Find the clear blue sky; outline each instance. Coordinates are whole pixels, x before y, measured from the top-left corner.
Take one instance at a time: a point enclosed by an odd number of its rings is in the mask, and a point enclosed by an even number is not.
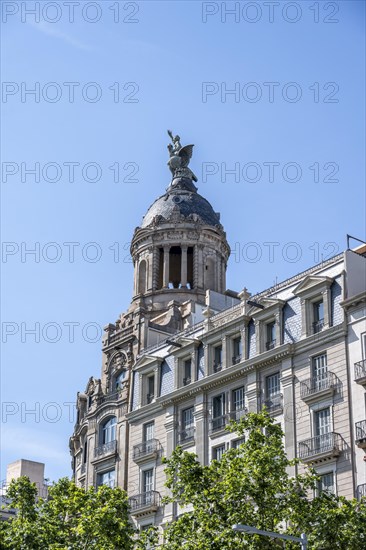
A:
[[[73,403],[78,390],[84,391],[89,375],[100,376],[102,347],[91,322],[102,327],[128,307],[132,291],[132,266],[128,257],[128,242],[148,207],[166,188],[171,177],[167,168],[167,127],[180,134],[183,144],[195,143],[191,167],[198,177],[199,190],[220,213],[233,253],[228,267],[227,286],[238,291],[246,286],[253,294],[291,276],[346,247],[345,234],[365,238],[365,174],[364,41],[365,5],[363,1],[318,2],[299,1],[290,9],[285,1],[274,7],[274,17],[264,3],[241,2],[239,15],[220,13],[221,2],[118,2],[105,0],[88,7],[89,1],[76,6],[73,23],[63,2],[43,13],[43,1],[39,19],[21,9],[21,2],[2,2],[2,79],[5,87],[2,99],[2,275],[2,321],[3,335],[2,368],[2,478],[7,463],[21,457],[46,462],[46,475],[52,479],[71,474],[67,441],[73,430],[66,403]],[[39,162],[40,182],[24,170]],[[24,331],[37,324],[40,342]],[[39,261],[24,251],[39,245]],[[241,173],[237,176],[223,173],[236,165]],[[39,98],[24,92],[39,85]],[[70,163],[76,162],[74,182],[69,174]],[[114,178],[116,163],[122,168],[118,183]],[[70,323],[76,323],[73,342],[69,335]],[[73,263],[70,259],[71,242],[75,243]],[[271,165],[274,170],[273,182],[268,178]],[[73,103],[68,100],[71,88],[75,94]],[[224,93],[235,88],[238,95]],[[100,261],[90,262],[98,252]],[[227,10],[236,3],[226,2]],[[96,92],[102,96],[93,102]]]

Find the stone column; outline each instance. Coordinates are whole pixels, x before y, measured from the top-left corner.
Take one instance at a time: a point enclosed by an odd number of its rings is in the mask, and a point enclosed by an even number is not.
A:
[[[181,246],[181,286],[182,288],[186,288],[187,284],[187,252],[188,248],[186,245],[182,245],[184,246]]]
[[[284,427],[286,452],[289,459],[296,458],[296,412],[294,390],[294,378],[292,366],[292,359],[289,358],[282,361],[281,383],[282,385],[283,395]],[[289,470],[289,475],[295,475],[296,469],[293,465]]]
[[[207,424],[207,413],[206,396],[203,394],[199,394],[196,398],[194,415],[196,432],[195,436],[196,444],[196,453],[198,457],[201,464],[206,465],[208,464],[208,454],[207,445],[208,441]]]
[[[203,256],[203,244],[199,244],[194,247],[194,273],[195,275],[194,288],[202,289],[204,285],[203,278],[204,273]]]
[[[248,373],[247,382],[246,396],[248,401],[248,412],[258,412],[258,390],[257,375],[255,371]]]
[[[164,248],[164,252],[163,273],[163,287],[168,289],[169,285],[169,264],[170,256],[169,258],[170,246],[165,244]]]
[[[166,421],[164,425],[166,432],[166,448],[165,450],[167,459],[170,457],[175,447],[175,433],[177,426],[177,422],[175,408],[173,405],[166,408]],[[176,516],[177,512],[175,503],[170,503],[165,505],[164,516],[165,514],[165,520],[169,522],[174,520]]]

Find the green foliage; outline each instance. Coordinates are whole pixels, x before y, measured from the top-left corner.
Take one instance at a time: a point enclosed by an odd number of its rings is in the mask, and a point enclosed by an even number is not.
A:
[[[239,448],[226,451],[220,461],[213,460],[209,466],[200,465],[195,454],[185,452],[178,446],[166,464],[167,485],[172,495],[166,498],[166,502],[179,504],[181,516],[166,529],[164,549],[177,550],[183,547],[188,550],[271,549],[284,546],[282,541],[257,535],[234,532],[231,527],[237,523],[247,524],[263,530],[281,532],[297,536],[304,531],[309,535],[310,543],[309,548],[327,550],[333,548],[358,550],[364,548],[366,517],[365,504],[323,494],[315,499],[311,498],[317,482],[317,476],[308,468],[304,474],[289,476],[289,469],[295,474],[297,462],[288,460],[284,448],[282,431],[265,411],[258,414],[250,413],[238,423],[232,423],[229,429],[245,436],[246,440]],[[298,549],[300,544],[287,542],[286,549]]]
[[[36,499],[36,488],[25,476],[11,482],[7,495],[12,499],[12,505],[18,512],[17,516],[9,522],[1,522],[0,540],[1,546],[5,550],[88,550],[92,549],[105,550],[131,550],[134,546],[134,531],[128,517],[128,506],[126,494],[119,488],[112,489],[105,486],[100,486],[96,492],[93,487],[87,491],[78,487],[65,477],[49,488],[49,500]]]

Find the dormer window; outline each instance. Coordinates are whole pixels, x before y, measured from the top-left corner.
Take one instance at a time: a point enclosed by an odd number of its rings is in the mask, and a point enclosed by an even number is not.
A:
[[[324,327],[324,305],[323,300],[319,300],[314,303],[313,304],[313,311],[312,332],[315,334],[321,331]]]
[[[234,365],[240,362],[242,357],[242,353],[241,336],[234,338],[232,342],[233,355],[232,360],[232,364]]]
[[[191,359],[188,359],[184,361],[183,368],[183,385],[187,385],[191,383],[192,379],[192,363]]]
[[[155,396],[155,375],[151,375],[147,377],[147,382],[146,387],[147,385],[146,403],[148,404],[152,402],[154,400]]]
[[[124,384],[124,381],[126,377],[126,370],[123,370],[116,376],[115,381],[115,390],[118,391],[122,389]]]
[[[265,343],[266,350],[270,350],[274,348],[276,344],[276,324],[275,320],[272,321],[266,324],[265,328],[266,332],[266,345]]]
[[[214,356],[213,371],[214,373],[218,372],[222,370],[222,345],[221,345],[214,347]]]

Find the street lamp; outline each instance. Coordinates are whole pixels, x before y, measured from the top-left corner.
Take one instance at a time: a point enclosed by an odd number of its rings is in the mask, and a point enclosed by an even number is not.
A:
[[[272,532],[261,530],[251,526],[240,524],[236,524],[231,528],[235,531],[244,532],[248,533],[261,535],[266,536],[272,538],[277,538],[285,540],[289,540],[297,542],[300,542],[301,546],[301,550],[307,550],[308,546],[307,535],[303,533],[298,537],[276,533],[277,532]]]

